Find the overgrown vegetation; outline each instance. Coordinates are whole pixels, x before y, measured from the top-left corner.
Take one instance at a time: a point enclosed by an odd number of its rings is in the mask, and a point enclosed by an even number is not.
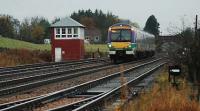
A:
[[[176,88],[172,86],[172,84],[168,82],[168,74],[166,69],[156,80],[156,82],[150,90],[151,91],[145,91],[140,94],[138,98],[135,98],[131,101],[129,103],[124,109],[124,111],[198,111],[200,110],[200,106],[198,102],[190,98],[191,97],[195,94],[194,93],[187,81],[182,78],[179,78],[179,87],[177,90]]]
[[[176,35],[176,37],[180,37],[181,39],[179,46],[180,46],[176,51],[169,53],[171,59],[177,64],[184,64],[186,67],[188,71],[188,74],[186,76],[188,81],[189,80],[195,86],[199,86],[198,88],[198,94],[196,96],[196,100],[199,101],[200,95],[200,85],[199,85],[200,81],[200,49],[200,30],[198,31],[196,30],[195,32],[194,30],[190,28],[186,28],[186,29],[181,32],[181,33]]]
[[[197,27],[198,21],[196,16],[195,28],[185,26],[184,22],[186,22],[185,20],[181,21],[183,26],[180,28],[176,27],[170,30],[173,30],[171,31],[178,30],[178,32],[174,32],[172,33],[174,37],[178,38],[178,42],[172,44],[171,42],[169,45],[169,47],[167,47],[167,52],[173,64],[182,65],[186,66],[185,69],[187,69],[188,73],[185,77],[187,78],[187,80],[191,82],[198,92],[196,96],[196,100],[199,101],[200,101],[200,49],[200,28]]]
[[[18,65],[27,64],[39,63],[46,62],[50,62],[51,60],[50,52],[48,51],[43,51],[35,50],[33,51],[25,49],[1,49],[0,56],[0,67],[14,66]]]

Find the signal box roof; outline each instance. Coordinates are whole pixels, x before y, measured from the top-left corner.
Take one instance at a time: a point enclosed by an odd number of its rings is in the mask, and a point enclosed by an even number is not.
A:
[[[85,27],[85,26],[76,21],[69,17],[66,17],[57,22],[51,25],[51,27]]]

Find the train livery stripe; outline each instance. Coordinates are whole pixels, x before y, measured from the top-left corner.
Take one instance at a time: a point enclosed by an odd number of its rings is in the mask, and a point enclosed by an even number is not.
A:
[[[129,26],[115,26],[111,27],[111,29],[131,29],[131,27]]]
[[[112,42],[111,44],[113,48],[128,48],[131,43],[132,42]]]

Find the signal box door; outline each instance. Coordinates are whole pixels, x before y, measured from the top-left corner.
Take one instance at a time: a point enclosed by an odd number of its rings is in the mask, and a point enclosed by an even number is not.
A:
[[[62,49],[60,48],[55,48],[55,62],[60,62],[62,59]]]

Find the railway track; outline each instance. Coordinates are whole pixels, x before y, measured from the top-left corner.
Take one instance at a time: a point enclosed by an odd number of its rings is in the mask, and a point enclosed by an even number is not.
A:
[[[3,71],[8,71],[8,72],[12,70],[12,71],[15,70],[13,71],[27,68],[33,68],[45,66],[54,65],[64,64],[68,63],[66,64],[70,63],[68,64],[74,63],[87,61],[96,60],[96,58],[90,58],[88,59],[76,60],[70,61],[56,62],[48,62],[40,63],[30,64],[20,65],[8,67],[0,67],[0,71],[2,72]],[[105,59],[104,57],[103,59]]]
[[[76,66],[76,67],[72,69],[73,68],[67,68],[63,70],[59,70],[53,71],[47,73],[45,72],[38,74],[33,73],[32,75],[28,74],[29,76],[22,77],[20,78],[3,81],[0,82],[0,96],[6,95],[14,93],[25,90],[40,86],[55,82],[65,80],[63,79],[67,79],[79,76],[85,74],[93,72],[100,69],[100,67],[106,68],[110,68],[104,65],[106,65],[111,64],[106,62],[104,63],[99,63],[95,62],[93,63],[85,64],[81,67]],[[106,67],[103,67],[104,66]]]
[[[24,100],[21,104],[19,101],[19,104],[13,105],[4,109],[1,109],[4,111],[9,110],[17,110],[21,109],[30,110],[37,110],[36,106],[40,106],[48,103],[48,104],[61,98],[68,98],[65,100],[67,100],[74,97],[77,98],[77,97],[82,100],[81,101],[85,101],[86,98],[88,101],[92,101],[100,97],[101,97],[112,90],[120,86],[119,84],[119,80],[120,72],[118,72],[105,77],[104,77],[94,80],[75,86],[65,89],[55,92],[40,96],[34,99],[28,100],[25,103]],[[145,71],[147,71],[153,68],[153,66],[156,67],[160,67],[163,62],[159,59],[152,61],[135,66],[124,71],[123,73],[126,74],[129,79],[129,82],[135,78],[139,77]],[[96,87],[96,88],[100,85],[105,84],[105,85],[102,86],[108,86],[110,84],[107,84],[105,83],[110,83],[111,87],[113,82],[108,82],[111,81],[116,81],[114,86],[110,89],[108,88],[107,90],[98,92],[91,92],[91,90],[93,90],[98,91],[94,88]],[[132,75],[131,77],[132,73],[134,73],[133,76]],[[80,100],[76,100],[79,101],[80,101]],[[145,69],[147,70],[144,70]],[[88,91],[90,92],[87,92]],[[82,98],[79,98],[80,97]]]
[[[162,66],[166,63],[162,63],[160,64],[145,72],[129,81],[128,81],[122,85],[115,88],[107,92],[106,92],[99,96],[93,99],[92,98],[89,100],[86,99],[81,101],[78,101],[74,103],[68,105],[64,105],[59,107],[48,110],[49,111],[58,111],[62,110],[69,111],[89,111],[87,110],[94,111],[105,111],[116,110],[117,106],[119,108],[123,107],[124,103],[127,103],[129,99],[130,99],[134,96],[137,96],[140,90],[141,92],[143,85],[141,87],[140,84],[144,84],[141,82],[145,79],[149,80],[148,79],[148,76],[152,74],[156,71]],[[126,98],[120,98],[121,90],[125,87],[129,87],[126,89],[130,89],[125,93],[128,93]],[[112,108],[109,108],[110,107]]]
[[[7,77],[8,75],[8,77],[19,74],[20,76],[20,73],[28,71],[27,72],[27,73],[31,71],[36,71],[44,69],[53,68],[58,68],[62,66],[73,66],[80,65],[86,63],[96,62],[101,61],[109,61],[109,59],[107,58],[101,58],[99,59],[86,59],[77,61],[63,62],[57,62],[43,63],[31,64],[25,65],[21,65],[14,67],[5,67],[0,68],[0,77],[1,79]]]
[[[89,69],[90,68],[94,68],[99,67],[105,65],[107,65],[107,63],[89,63],[91,64],[86,64],[79,66],[78,66],[71,68],[72,67],[60,70],[52,69],[54,70],[48,69],[50,70],[46,69],[45,70],[44,72],[36,73],[34,72],[23,77],[19,77],[17,76],[16,78],[16,76],[6,80],[2,81],[0,81],[0,90],[3,87],[8,87],[10,85],[16,85],[20,83],[27,82],[27,81],[30,82],[32,80],[37,80],[51,77],[56,76],[64,75],[65,74],[72,73],[80,71]],[[47,70],[49,71],[46,71]]]
[[[70,87],[74,85],[80,84],[91,78],[95,79],[108,75],[106,74],[98,74],[97,72],[101,71],[100,70],[105,72],[106,69],[118,68],[118,65],[103,66],[102,64],[103,67],[100,67],[95,69],[91,69],[91,67],[85,68],[86,70],[84,71],[80,69],[80,71],[72,74],[73,71],[66,71],[70,73],[71,74],[66,74],[66,72],[61,72],[61,74],[58,74],[54,73],[49,75],[55,75],[56,77],[51,78],[37,81],[33,82],[28,81],[28,83],[24,83],[20,85],[17,84],[19,83],[15,83],[15,86],[11,87],[3,88],[5,89],[0,89],[0,93],[2,97],[0,99],[0,103],[6,103],[11,101],[15,101],[19,99],[25,99],[33,96],[37,96],[55,91],[60,90],[65,88]],[[140,60],[128,63],[126,63],[124,64],[134,65],[140,62],[144,61],[148,61],[148,59],[144,60]],[[21,92],[19,91],[23,91],[23,92],[15,94],[17,92]],[[10,97],[5,96],[5,98],[4,95],[9,95]],[[80,82],[73,82],[75,81],[79,80],[78,81]],[[40,88],[35,88],[34,90],[34,87],[38,87]],[[13,83],[16,82],[15,80]],[[74,80],[72,79],[73,77],[74,79]],[[40,75],[39,77],[41,78]],[[23,80],[22,78],[21,80]],[[93,75],[95,76],[92,76]],[[81,80],[82,79],[84,80]],[[48,85],[49,84],[51,85]],[[13,95],[10,95],[11,94]]]

